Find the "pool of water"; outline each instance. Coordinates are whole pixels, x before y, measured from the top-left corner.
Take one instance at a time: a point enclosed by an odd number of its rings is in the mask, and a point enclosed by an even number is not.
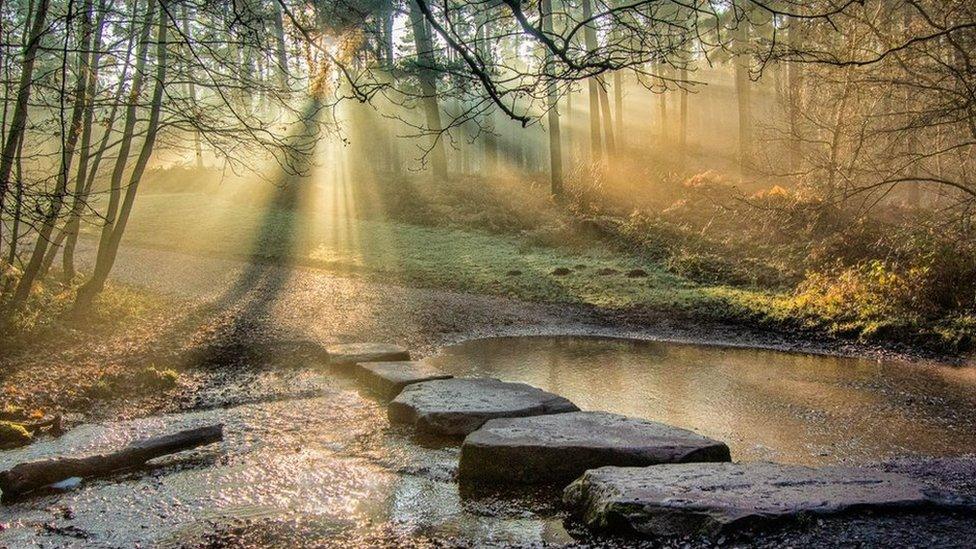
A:
[[[133,440],[216,423],[224,423],[224,442],[155,461],[153,468],[101,479],[91,479],[64,493],[41,494],[0,506],[0,547],[378,547],[460,545],[562,544],[573,540],[563,523],[566,513],[559,505],[558,493],[552,491],[497,495],[465,492],[454,480],[459,449],[448,441],[414,440],[409,429],[389,425],[384,404],[360,392],[353,379],[313,370],[266,372],[251,383],[294,387],[297,398],[247,404],[75,427],[58,439],[41,440],[29,446],[0,453],[0,471],[22,462],[53,457],[86,455],[118,449]]]
[[[909,455],[947,456],[976,452],[976,368],[894,363],[748,349],[688,345],[605,338],[551,337],[515,337],[477,340],[447,348],[427,361],[456,376],[494,377],[525,382],[565,396],[585,410],[604,410],[645,418],[687,428],[729,443],[735,460],[763,459],[801,464],[856,463]]]
[[[359,390],[353,378],[330,374],[297,357],[289,363],[310,365],[306,368],[268,368],[258,375],[240,377],[252,394],[292,392],[292,398],[235,405],[233,387],[219,387],[201,400],[227,405],[155,417],[76,427],[60,438],[43,440],[24,448],[0,452],[0,471],[25,460],[111,451],[134,439],[220,422],[225,424],[224,442],[160,460],[151,469],[85,482],[68,492],[42,495],[0,506],[0,547],[34,546],[121,547],[274,546],[557,545],[581,539],[612,547],[616,541],[591,537],[567,519],[556,490],[538,490],[502,494],[474,493],[461,489],[455,481],[458,446],[413,438],[409,429],[388,425],[385,406]],[[798,463],[858,462],[909,454],[947,455],[973,452],[976,433],[976,373],[973,369],[894,364],[757,351],[590,338],[537,337],[479,340],[447,348],[427,360],[455,375],[488,376],[527,382],[564,395],[585,409],[608,410],[672,423],[729,442],[735,459],[770,459]]]

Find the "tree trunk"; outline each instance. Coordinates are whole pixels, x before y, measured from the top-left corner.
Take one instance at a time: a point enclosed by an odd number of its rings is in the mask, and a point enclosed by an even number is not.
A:
[[[614,107],[616,139],[616,145],[621,148],[625,147],[624,119],[623,104],[623,78],[620,70],[613,72],[613,87],[615,103]]]
[[[561,196],[563,183],[560,126],[558,110],[558,97],[555,82],[549,81],[547,90],[549,137],[550,174],[551,194],[557,197]],[[553,34],[552,7],[551,0],[542,0],[542,6],[545,32]],[[552,53],[546,48],[546,66],[552,66]]]
[[[123,63],[120,78],[113,96],[117,99],[112,105],[99,146],[91,161],[91,165],[87,173],[82,193],[86,201],[89,196],[105,152],[109,147],[109,143],[117,118],[120,103],[118,99],[122,97],[124,86],[128,79],[128,72],[131,65],[131,58],[132,46],[135,36],[136,23],[133,21],[126,47],[126,53]],[[81,215],[80,210],[77,217],[68,221],[66,240],[62,257],[64,276],[74,278],[74,255],[80,227]],[[133,7],[134,13],[137,13],[137,1]]]
[[[572,164],[576,159],[576,143],[574,129],[575,120],[574,111],[574,100],[575,92],[570,84],[567,88],[564,116],[563,118],[565,121],[564,125],[566,129],[565,134],[566,150],[568,159]]]
[[[411,0],[409,15],[419,62],[421,66],[419,75],[421,98],[426,119],[427,129],[430,133],[431,137],[428,153],[435,178],[443,180],[447,175],[447,164],[446,153],[441,133],[443,129],[437,95],[436,80],[434,74],[435,61],[432,40],[428,30],[424,16],[417,6],[415,0]]]
[[[35,10],[34,19],[31,26],[28,42],[25,48],[16,102],[0,159],[0,212],[4,211],[4,202],[8,190],[10,177],[16,154],[26,127],[28,112],[28,103],[34,81],[33,76],[34,67],[42,36],[46,31],[46,18],[50,0],[39,0]]]
[[[62,278],[66,283],[74,278],[74,264],[73,260],[74,240],[69,235],[76,235],[80,227],[80,215],[89,195],[84,188],[90,157],[92,126],[94,115],[94,97],[97,90],[99,65],[101,60],[101,42],[107,11],[107,0],[100,0],[97,8],[98,12],[91,49],[91,60],[82,68],[80,74],[85,78],[84,94],[79,100],[83,102],[84,108],[78,166],[75,181],[71,208],[64,226],[49,249],[40,273],[40,277],[45,277],[53,262],[62,242],[66,240],[72,244],[70,251],[65,245],[62,264],[63,268]]]
[[[483,176],[490,176],[495,173],[497,166],[498,148],[495,134],[494,115],[494,105],[489,105],[486,110],[480,123],[484,134],[482,163],[481,170]],[[483,44],[487,43],[489,39],[488,35],[491,31],[491,23],[486,14],[481,20],[477,30],[478,48],[479,55],[484,59],[491,58],[490,53],[485,51]]]
[[[387,5],[383,12],[383,51],[385,59],[386,70],[392,70],[394,62],[395,41],[394,28],[395,19],[397,14],[392,5]]]
[[[115,259],[118,246],[138,184],[155,141],[166,68],[166,36],[165,11],[161,9],[157,45],[157,77],[146,135],[142,150],[131,175],[125,197],[125,202],[119,212],[119,202],[121,198],[121,185],[130,149],[137,117],[137,109],[145,78],[145,68],[148,55],[150,34],[156,10],[156,0],[150,0],[147,9],[145,22],[141,31],[134,75],[118,157],[111,179],[109,203],[101,233],[94,271],[90,279],[79,289],[74,305],[74,313],[87,310],[95,296],[102,290]]]
[[[214,443],[223,440],[223,425],[219,424],[181,431],[176,433],[133,442],[119,451],[82,458],[58,458],[18,464],[9,470],[0,473],[0,489],[5,500],[19,496],[71,477],[88,477],[103,476],[116,471],[140,466],[152,459]]]
[[[49,243],[59,215],[64,204],[67,191],[67,184],[71,171],[71,166],[79,134],[79,129],[85,109],[85,93],[87,89],[92,29],[92,0],[85,0],[82,6],[80,28],[81,46],[79,54],[79,68],[73,93],[74,101],[67,133],[62,144],[60,166],[55,185],[55,189],[40,229],[33,251],[17,287],[11,302],[11,307],[16,309],[26,300],[36,279],[40,275]],[[69,38],[66,32],[63,56],[67,56]],[[68,77],[68,70],[62,70],[62,94],[64,82]],[[63,59],[63,68],[67,68],[67,59]]]
[[[12,266],[17,258],[18,246],[18,241],[20,237],[20,228],[23,205],[23,200],[24,188],[22,174],[22,150],[23,136],[21,136],[21,142],[16,150],[17,158],[15,164],[15,195],[14,214],[11,232],[11,239],[8,257],[8,264]],[[8,292],[9,287],[4,287],[4,293]]]
[[[739,20],[735,35],[736,47],[737,51],[734,59],[735,85],[738,111],[739,143],[739,157],[740,171],[746,173],[752,164],[752,144],[753,139],[752,124],[752,99],[751,80],[749,74],[749,61],[747,56],[749,36],[749,22],[747,17],[740,21]]]
[[[847,118],[847,108],[853,89],[853,79],[852,70],[850,66],[844,68],[844,77],[845,83],[842,94],[837,104],[833,126],[830,132],[831,136],[827,170],[827,199],[833,198],[837,184],[837,177],[840,166],[840,157],[845,125]]]
[[[600,116],[600,87],[595,77],[587,79],[588,84],[590,135],[590,163],[601,163],[603,146],[601,137]],[[589,24],[584,29],[584,39],[586,50],[592,53],[598,48],[596,33],[594,28]],[[583,19],[588,21],[592,16],[591,0],[582,0]]]
[[[789,152],[790,172],[795,173],[799,171],[801,159],[801,142],[800,113],[802,109],[802,96],[803,74],[802,63],[790,62],[787,67],[787,89],[789,136],[788,144]],[[797,50],[802,47],[800,28],[801,20],[793,18],[790,22],[788,32],[788,39],[792,49]]]
[[[905,39],[912,36],[912,25],[916,7],[907,2],[903,8],[903,22]],[[917,182],[910,182],[908,190],[907,199],[909,206],[920,207],[922,200],[922,186]],[[917,131],[909,130],[905,132],[907,141],[903,148],[910,155],[917,154],[918,144]],[[919,173],[919,160],[913,160],[907,168],[906,178],[917,178]],[[911,88],[907,87],[905,92],[903,112],[908,113],[913,112],[912,103]],[[968,94],[964,91],[962,95],[972,97],[971,90]],[[959,42],[965,46],[966,41],[963,37]],[[970,75],[973,68],[969,66]],[[940,160],[943,155],[937,155]],[[972,30],[968,36],[972,37]],[[972,47],[971,40],[968,47]],[[936,126],[941,130],[943,126]],[[971,116],[974,111],[970,110]],[[956,63],[960,66],[966,65]],[[910,121],[909,126],[913,125]]]
[[[687,151],[688,115],[688,110],[689,92],[687,88],[688,70],[686,66],[682,66],[680,73],[680,78],[683,82],[680,94],[679,134],[678,141],[679,152],[683,161]]]
[[[602,79],[598,79],[599,86],[598,87],[600,103],[602,114],[602,120],[606,146],[606,154],[608,162],[615,155],[616,149],[612,117],[609,100],[604,83]]]
[[[187,93],[190,104],[194,112],[194,120],[196,123],[197,97],[192,62],[187,65]],[[203,168],[201,135],[199,128],[194,128],[194,143],[195,165],[198,169]],[[182,4],[182,31],[188,42],[190,41],[189,10],[188,5]],[[276,14],[277,16],[276,22],[280,27],[281,21],[280,6],[275,2],[274,4],[277,8]]]
[[[662,146],[667,144],[669,141],[669,133],[667,101],[667,91],[663,91],[658,95],[659,105],[659,132],[660,142]],[[660,69],[660,75],[662,79],[666,76],[666,68],[662,65]]]

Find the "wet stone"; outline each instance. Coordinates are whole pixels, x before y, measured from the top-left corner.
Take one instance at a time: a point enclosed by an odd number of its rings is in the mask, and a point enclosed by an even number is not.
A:
[[[689,431],[660,423],[604,412],[575,412],[535,417],[493,419],[466,437],[461,448],[459,476],[462,481],[501,483],[540,483],[571,482],[589,469],[610,465],[623,466],[646,466],[666,463],[711,462],[730,461],[730,452],[727,445]]]
[[[350,367],[357,363],[388,361],[405,361],[410,360],[409,352],[401,346],[383,343],[351,343],[331,345],[327,349],[330,362],[334,366]]]
[[[388,400],[395,397],[408,385],[420,382],[442,379],[448,379],[453,377],[420,362],[410,361],[395,361],[393,362],[377,362],[357,364],[357,374],[359,378],[368,389]]]
[[[493,379],[449,379],[424,382],[409,385],[389,404],[388,415],[391,422],[413,424],[420,432],[451,436],[466,435],[479,428],[488,420],[498,418],[534,416],[579,411],[577,407],[565,398],[522,383],[511,383]]]
[[[941,509],[972,510],[974,502],[948,494],[935,492],[922,483],[900,475],[872,470],[836,467],[816,468],[760,462],[736,464],[728,463],[662,465],[638,468],[606,467],[590,470],[565,489],[564,501],[576,511],[590,528],[597,530],[635,533],[652,536],[713,535],[743,529],[752,529],[811,516],[835,515],[853,511],[901,511]]]

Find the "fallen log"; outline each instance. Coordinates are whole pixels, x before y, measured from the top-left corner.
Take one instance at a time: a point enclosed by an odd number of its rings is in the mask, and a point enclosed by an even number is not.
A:
[[[119,451],[81,458],[58,458],[18,464],[9,470],[0,472],[0,490],[4,499],[12,498],[72,477],[93,477],[106,475],[112,472],[139,466],[154,458],[217,442],[223,440],[223,425],[219,424],[184,431],[134,442]]]

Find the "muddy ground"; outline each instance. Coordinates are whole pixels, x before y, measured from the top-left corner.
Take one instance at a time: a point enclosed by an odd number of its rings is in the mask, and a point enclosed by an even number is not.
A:
[[[897,359],[914,358],[891,350],[677,318],[659,313],[635,312],[612,314],[573,306],[537,304],[502,298],[365,282],[316,270],[265,263],[247,263],[129,247],[121,252],[113,275],[117,281],[151,288],[179,303],[179,311],[156,315],[126,332],[101,341],[79,341],[65,348],[41,342],[0,360],[8,400],[32,408],[65,411],[69,426],[93,422],[118,427],[130,420],[159,427],[201,414],[212,419],[255,411],[237,424],[246,435],[232,435],[226,447],[196,452],[150,471],[87,484],[73,493],[48,495],[0,509],[0,544],[129,546],[134,536],[111,536],[112,521],[72,518],[86,513],[85,505],[148,529],[146,546],[164,543],[186,546],[256,546],[285,543],[300,545],[400,545],[561,544],[632,545],[634,540],[591,538],[565,515],[553,494],[514,495],[484,499],[462,497],[454,528],[436,528],[437,516],[417,521],[421,527],[399,528],[403,521],[389,508],[368,515],[366,525],[302,520],[302,514],[187,512],[177,535],[141,515],[132,516],[110,502],[119,489],[159,491],[181,506],[177,479],[225,462],[245,468],[254,462],[254,449],[234,437],[268,435],[256,417],[274,418],[310,405],[323,417],[336,419],[310,425],[314,433],[349,420],[359,433],[325,446],[338,457],[321,465],[341,467],[383,448],[406,458],[368,460],[367,470],[410,486],[417,477],[430,490],[456,495],[453,479],[454,449],[418,449],[380,419],[375,405],[352,393],[344,381],[324,379],[317,348],[335,342],[371,340],[400,343],[422,358],[443,345],[477,337],[524,334],[582,334],[609,335]],[[847,519],[814,520],[754,537],[720,541],[761,546],[970,546],[976,534],[973,516],[916,514],[893,517],[859,516]],[[882,465],[922,478],[936,486],[976,497],[976,458],[905,460]],[[174,388],[100,394],[91,390],[93,375],[107,371],[123,373],[150,365],[178,370],[180,379]],[[497,521],[524,520],[530,526],[516,528],[510,536],[491,537]],[[720,540],[666,540],[665,545],[711,546]],[[37,457],[68,447],[42,441],[36,444]],[[174,513],[170,505],[153,499],[154,512]],[[388,501],[396,491],[380,490],[379,500]],[[418,472],[430,458],[437,464],[432,470]],[[197,498],[210,506],[212,493]],[[1,462],[6,466],[17,454],[7,454]],[[294,497],[296,487],[280,487]],[[309,444],[307,435],[295,444]]]

